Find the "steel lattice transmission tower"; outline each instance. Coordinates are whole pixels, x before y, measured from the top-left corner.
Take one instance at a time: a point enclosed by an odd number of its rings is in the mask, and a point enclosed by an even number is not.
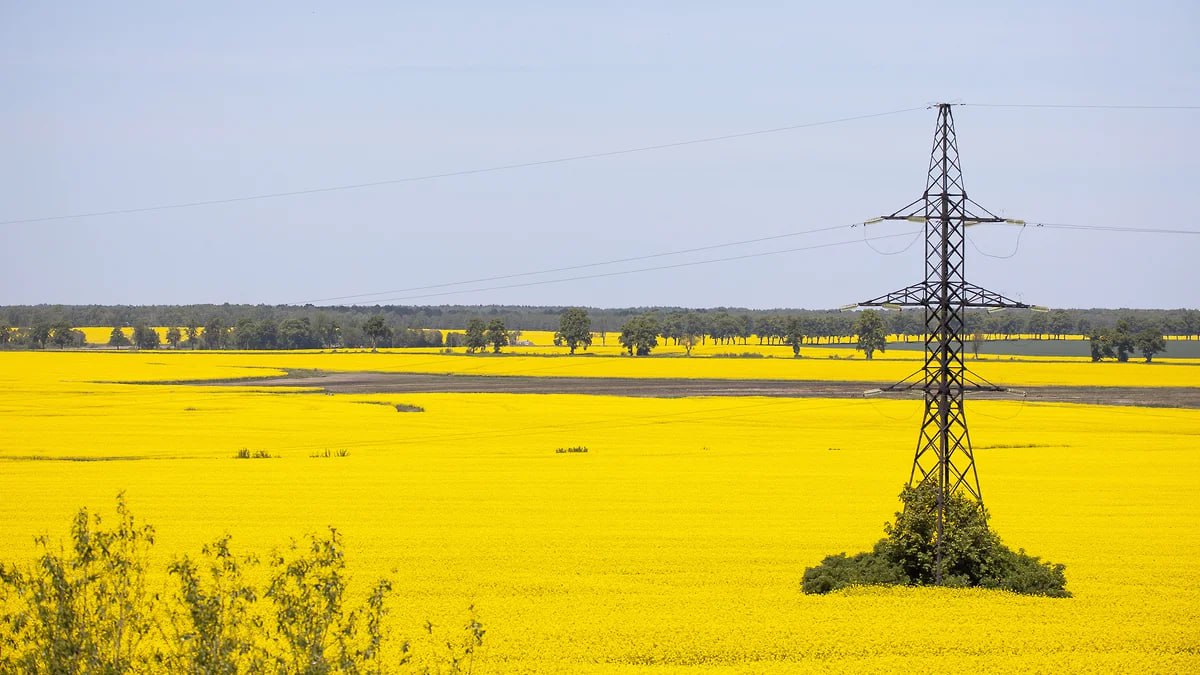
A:
[[[925,355],[923,368],[901,382],[882,390],[891,391],[920,388],[924,393],[925,408],[909,482],[912,488],[932,481],[938,486],[937,549],[936,577],[940,583],[945,503],[948,496],[963,490],[982,505],[982,497],[963,404],[966,390],[1001,391],[998,387],[971,375],[963,359],[964,311],[969,308],[1034,308],[968,282],[965,276],[965,228],[980,223],[1023,223],[998,217],[969,198],[964,187],[951,104],[937,104],[938,117],[924,195],[891,215],[869,220],[868,224],[884,221],[909,221],[925,224],[925,281],[852,306],[887,308],[920,307],[924,309]]]

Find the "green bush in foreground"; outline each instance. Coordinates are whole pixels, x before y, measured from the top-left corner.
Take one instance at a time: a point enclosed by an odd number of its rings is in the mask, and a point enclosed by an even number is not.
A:
[[[916,488],[906,487],[900,496],[905,508],[896,514],[896,521],[885,525],[886,537],[875,544],[872,551],[849,556],[844,553],[827,557],[818,565],[805,570],[802,587],[805,593],[820,594],[855,585],[932,585],[936,583],[937,485],[928,483]],[[995,533],[987,528],[987,511],[972,499],[956,494],[950,496],[945,505],[944,539],[942,549],[942,585],[953,587],[979,587],[1052,597],[1071,597],[1065,586],[1064,565],[1045,562],[1020,550],[1015,552],[1003,544]]]
[[[202,549],[200,557],[178,557],[168,566],[168,587],[157,593],[147,587],[148,560],[155,529],[133,519],[122,496],[118,496],[116,522],[106,530],[100,517],[81,509],[72,523],[70,549],[52,546],[47,537],[39,537],[40,558],[27,568],[0,562],[0,673],[304,673],[461,673],[470,670],[485,633],[472,607],[461,630],[433,631],[433,623],[425,623],[425,640],[417,645],[394,637],[386,622],[390,582],[378,580],[362,603],[348,603],[343,541],[332,527],[326,537],[313,536],[271,556],[265,575],[247,574],[260,563],[254,556],[238,556],[230,549],[228,534]],[[247,578],[265,576],[259,585]]]

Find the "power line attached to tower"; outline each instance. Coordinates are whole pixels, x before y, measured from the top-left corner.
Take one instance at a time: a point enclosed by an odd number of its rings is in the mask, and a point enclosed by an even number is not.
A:
[[[1039,309],[968,282],[965,273],[966,227],[986,223],[1025,224],[1021,221],[1000,218],[968,197],[964,186],[951,104],[937,104],[938,117],[924,195],[893,213],[866,222],[907,221],[925,225],[925,280],[898,290],[848,307],[924,308],[925,358],[919,382],[902,381],[881,391],[920,388],[924,394],[924,413],[909,481],[911,487],[932,483],[938,487],[935,579],[941,583],[946,504],[950,496],[962,490],[982,505],[983,500],[964,410],[965,391],[999,391],[1003,389],[972,376],[964,362],[965,311],[970,308],[984,308],[993,311],[1009,308]]]

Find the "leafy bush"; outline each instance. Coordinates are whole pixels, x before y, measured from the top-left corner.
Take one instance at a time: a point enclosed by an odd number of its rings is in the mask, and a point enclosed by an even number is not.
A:
[[[145,638],[151,633],[156,599],[145,588],[147,554],[154,541],[154,528],[137,523],[127,508],[123,495],[117,496],[117,523],[113,529],[103,529],[100,515],[90,516],[86,509],[80,510],[71,525],[71,547],[69,553],[53,549],[47,536],[35,539],[41,553],[35,566],[25,569],[0,564],[0,672],[57,673],[101,672],[115,673],[132,671],[151,656]]]
[[[144,583],[155,529],[136,522],[119,495],[115,527],[104,530],[100,517],[81,510],[72,524],[70,551],[53,550],[46,536],[36,539],[42,553],[36,564],[25,568],[0,563],[0,673],[106,673],[167,672],[224,674],[269,672],[306,674],[408,672],[469,673],[485,633],[472,605],[466,625],[437,632],[426,621],[427,646],[416,652],[408,641],[395,641],[385,621],[391,582],[379,579],[363,602],[352,607],[347,600],[349,584],[341,535],[331,527],[327,536],[312,536],[271,557],[265,574],[253,573],[259,559],[233,553],[228,534],[202,549],[200,557],[179,557],[167,567],[174,589],[151,593]],[[248,580],[263,577],[262,586]]]
[[[936,583],[938,568],[936,551],[937,537],[937,486],[931,482],[915,488],[906,487],[900,496],[905,508],[896,514],[895,524],[885,524],[885,538],[876,543],[872,551],[849,556],[844,553],[826,557],[818,566],[806,569],[802,584],[805,593],[824,593],[854,585],[931,585]],[[1045,562],[1020,550],[1013,553],[987,525],[988,514],[982,505],[960,494],[953,494],[945,502],[941,569],[942,585],[956,587],[982,587],[1050,597],[1069,597],[1063,565]]]
[[[171,636],[179,648],[164,659],[172,669],[181,672],[230,673],[262,671],[268,656],[255,641],[255,634],[263,629],[262,622],[251,616],[252,607],[258,598],[257,590],[243,579],[243,569],[259,562],[253,557],[241,558],[233,554],[229,547],[230,536],[226,535],[202,549],[202,560],[198,562],[186,556],[171,563],[168,570],[179,582],[179,605],[172,608],[170,615]]]
[[[381,626],[384,613],[384,600],[392,585],[385,579],[377,582],[363,607],[346,611],[344,599],[346,587],[344,551],[340,534],[332,527],[327,538],[311,537],[304,548],[293,542],[289,555],[275,554],[271,561],[272,574],[264,595],[273,602],[276,644],[273,659],[280,672],[311,673],[379,671],[383,634]],[[407,662],[408,647],[406,643],[402,648]]]

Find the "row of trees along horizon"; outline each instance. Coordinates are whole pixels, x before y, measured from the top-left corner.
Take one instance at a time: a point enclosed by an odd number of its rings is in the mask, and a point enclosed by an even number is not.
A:
[[[74,326],[113,325],[107,345],[157,348],[163,340],[172,348],[233,349],[295,349],[385,347],[465,347],[469,353],[521,343],[521,330],[559,331],[557,343],[586,348],[595,338],[607,345],[610,337],[634,354],[649,354],[659,339],[685,347],[688,352],[698,343],[791,345],[797,354],[800,345],[855,341],[869,353],[885,347],[887,334],[918,336],[923,332],[923,311],[866,311],[645,308],[610,309],[512,306],[340,307],[237,305],[149,306],[39,306],[0,307],[0,348],[83,347],[86,339]],[[982,339],[1007,339],[1031,335],[1041,339],[1064,339],[1081,335],[1091,340],[1092,359],[1113,358],[1124,361],[1136,350],[1149,358],[1165,349],[1163,334],[1200,340],[1200,311],[1192,309],[1161,310],[1059,309],[1048,312],[1015,310],[998,313],[967,312],[964,333],[977,349]],[[170,326],[165,337],[148,326]],[[870,337],[863,339],[865,319]]]

